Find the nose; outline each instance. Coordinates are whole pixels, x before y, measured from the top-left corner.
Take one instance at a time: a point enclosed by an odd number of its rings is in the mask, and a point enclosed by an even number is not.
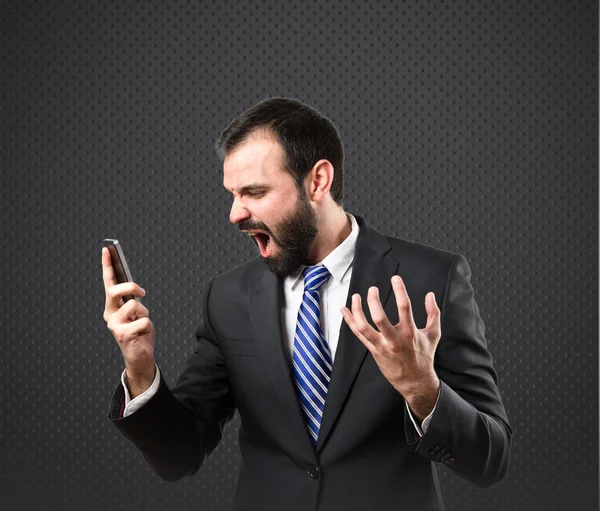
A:
[[[231,209],[230,214],[230,223],[237,224],[246,219],[250,218],[250,214],[248,210],[236,199],[234,199]]]

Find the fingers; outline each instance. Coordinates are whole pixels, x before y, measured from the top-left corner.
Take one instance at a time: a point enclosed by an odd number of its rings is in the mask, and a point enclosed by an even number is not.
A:
[[[105,309],[104,313],[105,319],[120,310],[125,303],[123,296],[131,295],[139,297],[145,296],[145,290],[134,282],[124,282],[126,283],[116,284],[110,287],[106,291]],[[132,302],[139,303],[135,300],[130,300],[126,303]]]
[[[345,307],[341,309],[344,319],[353,332],[363,343],[368,342],[376,347],[386,340],[398,338],[397,328],[412,336],[417,330],[412,311],[412,307],[403,280],[396,274],[391,280],[398,308],[399,323],[395,326],[391,324],[380,301],[378,288],[374,286],[370,287],[367,296],[367,301],[372,319],[379,331],[375,330],[368,322],[363,311],[360,295],[356,294],[352,296],[352,311]],[[430,292],[425,299],[425,306],[427,313],[427,323],[425,329],[430,337],[439,340],[441,333],[440,319],[441,314],[436,302],[434,293]]]
[[[145,290],[134,282],[124,282],[126,283],[117,284],[110,287],[106,292],[105,313],[104,311],[105,318],[117,312],[123,307],[124,303],[123,296],[130,295],[141,297],[145,295]],[[133,302],[139,303],[135,300],[130,300],[126,303]]]
[[[104,283],[105,291],[117,283],[113,267],[109,250],[105,246],[102,249],[102,257],[103,279]]]
[[[379,338],[381,334],[374,329],[367,321],[362,308],[360,295],[355,293],[352,297],[352,311],[348,310],[346,307],[342,308],[342,313],[346,322],[356,336],[369,348],[370,345],[377,345]]]
[[[105,308],[104,319],[108,325],[108,323],[117,324],[126,323],[130,321],[134,321],[138,318],[149,316],[149,310],[142,304],[134,300],[130,300],[124,304],[121,298],[120,300],[121,304],[115,312],[110,313]],[[108,327],[112,329],[112,325]]]
[[[102,257],[103,279],[106,297],[105,308],[105,315],[109,315],[115,313],[123,305],[124,301],[122,297],[127,295],[140,296],[144,296],[146,291],[134,282],[128,282],[117,284],[116,278],[109,250],[105,246],[102,249]]]
[[[123,282],[125,283],[116,284],[110,287],[106,292],[107,300],[117,303],[118,299],[124,296],[132,294],[134,296],[142,297],[145,296],[145,290],[134,282]]]
[[[341,309],[344,319],[355,336],[370,350],[374,346],[367,338],[362,335],[357,326],[351,311],[348,308],[344,307]]]
[[[426,309],[428,314],[427,321],[425,328],[429,335],[437,340],[441,337],[441,313],[439,308],[435,299],[435,294],[431,291],[426,297],[425,301]]]
[[[379,291],[377,287],[373,286],[368,289],[367,301],[371,317],[379,330],[386,338],[392,338],[394,335],[394,327],[389,321],[381,303],[379,295]]]
[[[398,315],[400,327],[404,329],[414,331],[417,329],[413,318],[411,303],[409,298],[403,281],[401,277],[396,275],[391,278],[392,285],[396,300],[398,311]]]
[[[114,334],[116,339],[121,341],[136,333],[143,331],[147,326],[142,327],[146,322],[139,323],[140,320],[149,319],[149,310],[142,304],[134,300],[129,300],[115,313],[108,317],[107,326]]]
[[[109,317],[121,307],[124,303],[123,299],[119,297],[113,298],[110,293],[110,291],[117,283],[115,274],[109,250],[108,248],[104,247],[102,249],[102,258],[103,280],[105,292],[105,304],[104,319],[108,322]]]
[[[128,300],[115,314],[116,320],[120,323],[124,323],[128,322],[129,318],[133,318],[133,321],[140,318],[145,317],[149,317],[149,311],[144,305],[140,303],[135,300]]]
[[[128,323],[113,326],[111,329],[115,338],[119,344],[124,343],[128,343],[134,340],[139,336],[148,333],[152,327],[151,320],[147,317],[143,317]]]

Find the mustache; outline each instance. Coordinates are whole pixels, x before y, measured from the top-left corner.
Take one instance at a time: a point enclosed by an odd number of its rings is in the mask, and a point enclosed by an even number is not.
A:
[[[243,221],[238,224],[238,227],[240,231],[247,230],[261,230],[265,232],[270,235],[272,234],[270,230],[266,225],[262,224],[258,224],[248,221]]]

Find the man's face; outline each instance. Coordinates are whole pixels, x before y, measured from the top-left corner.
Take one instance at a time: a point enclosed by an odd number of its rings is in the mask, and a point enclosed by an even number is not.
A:
[[[281,277],[289,275],[301,265],[305,263],[312,243],[318,232],[316,216],[303,188],[299,191],[292,176],[282,170],[283,150],[277,142],[265,136],[254,136],[234,150],[224,161],[224,187],[233,194],[233,202],[230,214],[230,221],[235,224],[243,231],[250,231],[261,256],[272,272]]]

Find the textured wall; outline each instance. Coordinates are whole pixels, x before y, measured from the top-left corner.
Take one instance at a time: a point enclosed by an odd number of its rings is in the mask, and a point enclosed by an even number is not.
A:
[[[202,291],[209,278],[256,255],[250,241],[227,222],[230,197],[222,188],[222,168],[212,150],[213,141],[233,116],[266,96],[297,97],[327,114],[339,128],[346,151],[346,210],[362,215],[380,231],[459,252],[466,255],[508,414],[515,431],[512,463],[504,483],[483,492],[439,468],[447,510],[598,510],[598,480],[597,149],[598,7],[594,1],[328,2],[131,2],[23,1],[3,2],[0,31],[2,263],[0,397],[0,508],[4,510],[226,510],[231,500],[238,462],[236,416],[219,448],[195,477],[172,484],[159,480],[106,417],[109,400],[123,367],[120,352],[102,318],[101,239],[112,236],[122,241],[137,281],[148,291],[145,300],[157,331],[156,356],[172,385],[193,348]]]

